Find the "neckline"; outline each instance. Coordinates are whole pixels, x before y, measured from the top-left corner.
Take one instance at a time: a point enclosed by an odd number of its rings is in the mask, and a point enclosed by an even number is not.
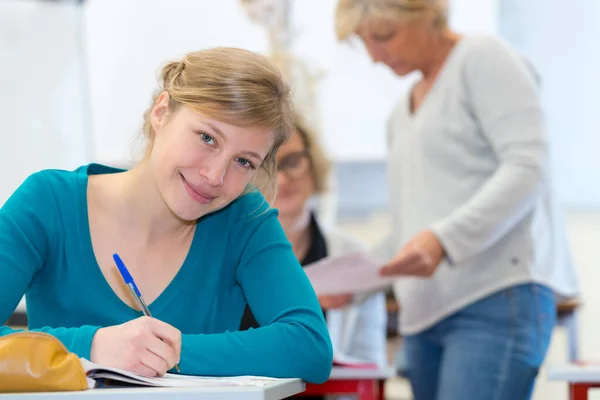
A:
[[[459,49],[465,41],[466,36],[462,36],[451,49],[443,63],[437,75],[428,91],[425,94],[421,103],[417,109],[413,111],[413,93],[416,86],[421,80],[418,81],[411,86],[408,92],[407,105],[407,112],[410,118],[415,119],[419,116],[424,106],[428,103],[430,98],[440,84],[440,82],[452,63]]]
[[[327,256],[328,251],[326,242],[317,222],[315,215],[312,211],[310,214],[309,232],[310,238],[310,243],[305,255],[299,262],[303,267],[309,264],[317,261]]]
[[[80,205],[79,210],[79,239],[82,258],[92,281],[97,282],[98,288],[104,298],[115,307],[137,316],[143,315],[142,311],[133,308],[123,301],[115,292],[106,279],[97,261],[92,243],[89,219],[88,199],[87,192],[89,175],[124,172],[125,170],[98,164],[91,164],[80,169],[77,178],[78,183],[77,188],[78,201]],[[174,297],[177,293],[176,289],[185,278],[188,269],[191,268],[192,260],[197,259],[196,254],[198,236],[198,229],[196,229],[190,247],[182,265],[174,277],[156,299],[151,302],[148,307],[152,314],[159,313]]]

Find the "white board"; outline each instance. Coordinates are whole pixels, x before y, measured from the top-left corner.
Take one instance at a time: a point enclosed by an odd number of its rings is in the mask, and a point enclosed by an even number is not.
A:
[[[2,205],[23,180],[31,173],[46,168],[61,168],[72,169],[89,160],[86,98],[83,89],[84,76],[80,49],[79,10],[75,4],[13,0],[2,0],[0,4],[0,65],[2,69],[0,76],[0,174],[0,205]]]

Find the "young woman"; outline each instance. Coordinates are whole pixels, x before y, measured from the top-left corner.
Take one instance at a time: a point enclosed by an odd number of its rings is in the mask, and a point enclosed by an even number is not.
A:
[[[276,189],[276,152],[292,131],[289,91],[277,70],[263,57],[240,49],[220,48],[190,53],[180,61],[167,64],[162,71],[162,84],[145,115],[144,132],[148,140],[146,156],[128,172],[94,164],[71,171],[47,170],[32,174],[0,209],[0,320],[6,320],[25,292],[30,329],[46,331],[60,339],[69,350],[98,364],[121,368],[151,376],[163,374],[177,363],[182,373],[200,375],[256,375],[300,378],[313,383],[327,380],[332,366],[332,346],[318,301],[275,215],[258,188],[271,200]],[[117,252],[133,277],[154,318],[143,317],[111,258]],[[246,304],[250,305],[261,328],[243,332],[237,331]],[[13,331],[1,326],[2,336]]]

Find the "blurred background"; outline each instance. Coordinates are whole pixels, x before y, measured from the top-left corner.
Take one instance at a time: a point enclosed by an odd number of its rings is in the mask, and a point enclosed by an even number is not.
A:
[[[189,51],[216,46],[234,46],[281,57],[292,82],[298,105],[321,134],[321,139],[334,162],[333,186],[321,203],[322,217],[373,246],[388,233],[387,196],[385,185],[385,126],[390,110],[415,77],[399,79],[384,67],[373,65],[360,42],[337,44],[334,33],[334,0],[86,0],[78,1],[0,0],[0,206],[29,173],[45,168],[72,169],[92,161],[126,167],[139,157],[141,119],[155,86],[160,65]],[[572,338],[582,360],[600,360],[600,276],[600,81],[596,72],[600,70],[600,0],[450,0],[450,26],[463,33],[488,33],[500,35],[518,49],[539,72],[548,131],[552,141],[553,172],[567,216],[568,231],[583,290],[575,329],[556,328],[546,364],[568,361],[568,339]],[[542,370],[534,399],[567,399],[567,384],[547,382]],[[402,378],[388,384],[389,399],[411,399],[409,390]],[[592,398],[600,399],[600,393],[592,392]]]

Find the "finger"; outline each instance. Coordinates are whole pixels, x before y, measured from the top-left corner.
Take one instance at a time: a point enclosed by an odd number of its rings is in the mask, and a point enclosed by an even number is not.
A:
[[[164,360],[167,364],[169,369],[173,368],[177,361],[177,355],[172,347],[167,343],[161,339],[156,336],[152,336],[146,343],[148,350]]]
[[[396,258],[387,264],[382,267],[379,271],[380,275],[385,276],[397,275],[409,273],[412,268],[413,264],[417,262],[419,258],[418,254],[412,252],[408,252],[405,256]]]
[[[129,369],[130,371],[138,374],[141,375],[149,377],[153,377],[157,376],[157,372],[153,369],[147,366],[140,361],[138,361],[134,367]]]
[[[332,308],[331,307],[331,301],[329,300],[323,299],[319,301],[321,308],[326,309]]]
[[[336,297],[336,303],[337,307],[342,307],[349,303],[351,299],[352,296],[350,295],[340,295]]]
[[[156,336],[165,341],[172,347],[175,352],[176,358],[177,358],[176,362],[180,362],[179,361],[181,350],[181,332],[174,327],[162,321],[158,320],[154,318],[151,318],[151,327],[152,331]]]
[[[347,303],[351,302],[352,301],[354,296],[351,294],[342,295],[344,296],[344,302]]]
[[[147,350],[140,353],[139,358],[142,364],[152,370],[154,375],[162,376],[168,371],[169,367],[166,361],[152,352]]]

